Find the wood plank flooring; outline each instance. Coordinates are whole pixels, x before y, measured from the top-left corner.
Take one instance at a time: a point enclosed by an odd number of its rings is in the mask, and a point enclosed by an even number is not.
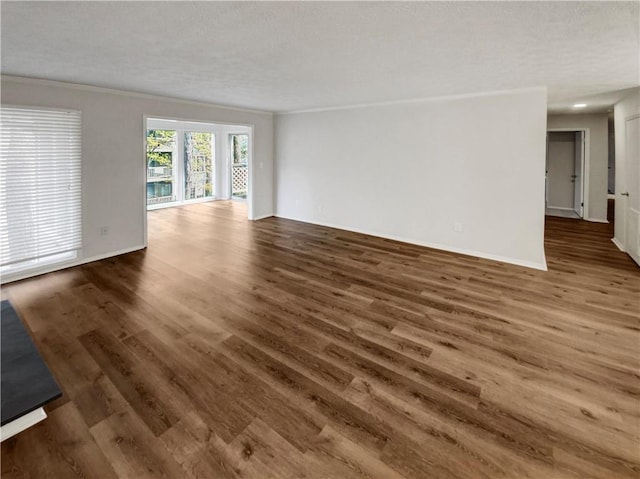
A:
[[[277,218],[248,223],[243,203],[215,202],[149,212],[149,249],[8,285],[3,291],[21,315],[65,394],[48,407],[48,420],[2,444],[2,478],[390,478],[640,478],[640,269],[611,243],[611,226],[550,217],[545,228],[548,273]]]

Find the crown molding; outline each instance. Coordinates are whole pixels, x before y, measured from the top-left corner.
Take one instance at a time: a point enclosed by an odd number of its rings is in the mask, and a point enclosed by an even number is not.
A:
[[[66,88],[92,92],[112,94],[154,100],[160,100],[199,106],[203,106],[214,107],[229,110],[250,113],[272,115],[275,113],[270,111],[246,108],[220,104],[178,98],[132,91],[107,88],[61,81],[30,77],[25,77],[9,75],[0,75],[0,82],[9,82]]]
[[[339,106],[306,109],[274,112],[277,115],[284,115],[306,113],[356,109],[374,107],[389,106],[407,104],[429,103],[485,97],[494,96],[498,96],[507,94],[540,91],[547,92],[547,86],[539,86],[525,88],[506,90],[500,90],[452,95],[432,97],[426,97],[410,99],[367,103]]]

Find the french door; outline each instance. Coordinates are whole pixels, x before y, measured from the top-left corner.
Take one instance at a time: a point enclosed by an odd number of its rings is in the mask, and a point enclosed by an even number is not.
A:
[[[149,124],[147,131],[147,209],[169,206],[198,201],[204,201],[215,198],[215,134],[211,132],[186,130],[179,128],[174,129],[162,128],[149,128]]]

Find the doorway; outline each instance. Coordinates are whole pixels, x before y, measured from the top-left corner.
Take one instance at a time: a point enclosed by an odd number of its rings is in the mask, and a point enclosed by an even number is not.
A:
[[[546,214],[550,216],[556,216],[579,219],[584,218],[586,209],[585,181],[586,169],[586,141],[587,132],[583,130],[550,130],[547,134],[547,152],[546,163],[545,200]]]
[[[250,197],[250,187],[251,127],[155,118],[145,118],[146,189],[146,209],[150,210],[218,199],[240,199],[246,202]]]
[[[147,169],[146,188],[147,210],[216,199],[215,177],[217,152],[216,147],[216,129],[214,124],[181,122],[170,120],[149,118],[146,123],[146,159]]]
[[[242,200],[246,201],[248,186],[248,166],[249,136],[245,133],[233,133],[229,135],[229,149],[231,158],[230,165],[231,172],[230,175],[230,183],[231,199],[236,200]]]
[[[234,157],[231,151],[230,135],[238,135],[239,154],[236,154],[238,166],[242,165],[244,176],[241,189],[236,192],[245,204],[237,204],[238,209],[246,211],[247,219],[254,220],[253,171],[253,125],[211,123],[179,119],[160,118],[143,115],[144,162],[140,162],[144,169],[143,231],[145,248],[148,244],[148,218],[155,216],[148,213],[152,210],[220,200],[233,200],[232,173],[231,163]]]

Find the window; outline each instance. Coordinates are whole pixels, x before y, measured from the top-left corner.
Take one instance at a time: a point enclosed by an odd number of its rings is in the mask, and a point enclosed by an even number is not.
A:
[[[13,274],[76,258],[82,245],[81,213],[81,117],[80,112],[7,107],[1,107],[0,112],[0,269],[4,279]]]
[[[231,134],[229,137],[231,154],[232,158],[231,167],[232,171],[231,176],[232,180],[231,185],[231,192],[232,198],[246,199],[247,195],[248,185],[248,134]]]
[[[210,132],[187,131],[180,129],[171,130],[167,129],[147,129],[147,205],[152,207],[173,205],[194,200],[214,199],[215,141],[215,135]],[[176,123],[176,128],[184,125]]]
[[[177,162],[177,132],[173,130],[155,129],[147,130],[147,205],[157,205],[163,203],[174,203],[177,199],[175,192],[176,176],[177,171],[175,163]]]
[[[214,194],[213,186],[214,182],[213,172],[214,173],[213,161],[215,148],[215,137],[212,133],[206,132],[190,132],[186,131],[184,134],[184,162],[185,200],[205,198],[212,198]]]
[[[146,136],[146,197],[148,210],[220,199],[230,199],[246,201],[249,194],[248,174],[251,156],[251,128],[246,126],[157,118],[145,118]]]

